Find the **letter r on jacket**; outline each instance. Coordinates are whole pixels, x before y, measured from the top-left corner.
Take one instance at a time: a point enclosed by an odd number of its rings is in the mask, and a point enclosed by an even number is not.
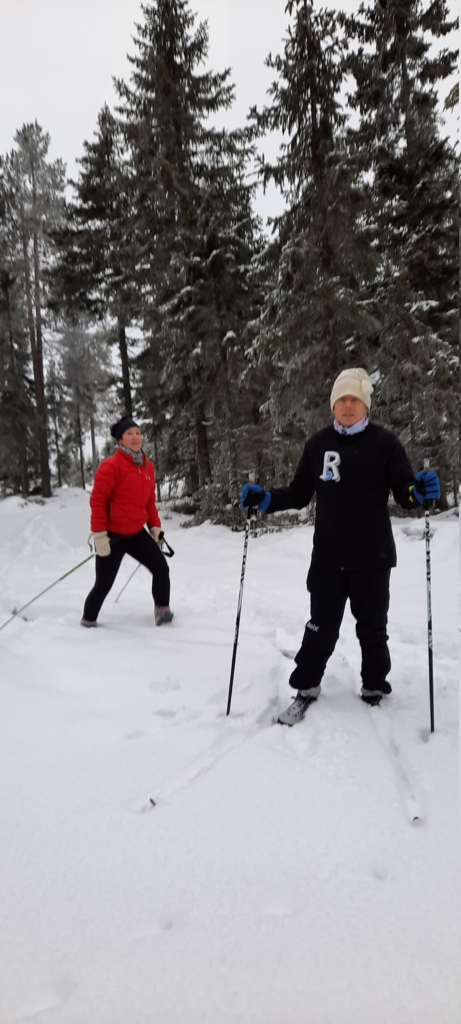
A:
[[[341,462],[339,453],[332,451],[325,451],[323,471],[320,477],[323,481],[329,481],[334,480],[335,482],[339,482],[340,478],[338,467]]]

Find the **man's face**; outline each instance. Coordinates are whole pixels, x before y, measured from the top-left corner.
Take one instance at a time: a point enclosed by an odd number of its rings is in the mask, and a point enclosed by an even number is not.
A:
[[[125,431],[120,440],[122,445],[135,453],[139,452],[142,449],[143,439],[140,429],[137,427],[131,427]]]
[[[352,395],[346,395],[336,400],[333,409],[334,415],[340,424],[347,427],[354,425],[364,418],[368,410],[364,402]]]

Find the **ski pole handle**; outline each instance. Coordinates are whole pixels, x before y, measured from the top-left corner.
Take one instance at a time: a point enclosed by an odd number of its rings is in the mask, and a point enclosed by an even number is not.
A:
[[[165,557],[173,557],[175,553],[172,548],[166,540],[165,535],[163,529],[159,534],[160,548]]]

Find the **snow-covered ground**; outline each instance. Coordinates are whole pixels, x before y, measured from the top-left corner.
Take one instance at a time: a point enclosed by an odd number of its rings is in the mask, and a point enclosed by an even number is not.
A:
[[[291,662],[282,652],[296,651],[309,608],[305,584],[313,533],[308,525],[250,540],[232,713],[225,713],[244,535],[208,525],[184,531],[174,515],[163,523],[176,555],[171,564],[173,625],[154,629],[148,572],[141,568],[117,604],[114,599],[135,565],[128,557],[102,610],[99,629],[85,632],[79,625],[83,600],[93,581],[92,561],[60,583],[0,633],[2,677],[1,752],[1,1024],[324,1024],[455,1024],[459,1019],[459,851],[457,791],[458,519],[435,517],[432,540],[436,733],[429,735],[425,569],[422,521],[400,520],[395,525],[399,565],[393,574],[390,625],[394,693],[383,707],[369,710],[358,698],[360,661],[353,620],[347,612],[339,645],[328,667],[321,697],[297,728],[272,725],[273,716],[288,703]],[[1,569],[0,621],[87,555],[88,498],[78,490],[63,490],[43,505],[11,498],[0,503]]]

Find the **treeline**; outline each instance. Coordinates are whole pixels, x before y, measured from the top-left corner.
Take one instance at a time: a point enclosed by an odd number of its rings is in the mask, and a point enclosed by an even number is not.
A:
[[[439,85],[455,72],[456,55],[449,41],[458,24],[449,20],[446,0],[378,0],[361,6],[355,16],[314,8],[305,0],[288,1],[289,26],[279,55],[266,60],[274,75],[266,107],[250,111],[246,125],[237,131],[216,127],[235,97],[229,71],[207,71],[208,35],[206,23],[197,25],[186,0],[157,0],[142,7],[128,81],[115,81],[117,104],[100,110],[93,140],[84,143],[78,176],[67,199],[64,164],[49,159],[49,138],[36,122],[18,130],[13,150],[0,159],[0,484],[4,493],[39,491],[49,497],[53,484],[89,482],[101,456],[97,443],[113,417],[129,411],[141,422],[161,481],[183,482],[199,517],[225,516],[250,468],[264,481],[287,482],[306,438],[329,420],[328,396],[335,376],[347,365],[365,365],[374,380],[373,416],[400,436],[416,468],[426,456],[440,470],[445,496],[458,491],[458,225],[457,160],[439,115]],[[255,188],[272,181],[282,193],[283,211],[265,233],[254,209]],[[283,135],[278,159],[272,164],[264,158],[264,139],[275,130]],[[445,104],[454,107],[459,99],[454,88]]]

